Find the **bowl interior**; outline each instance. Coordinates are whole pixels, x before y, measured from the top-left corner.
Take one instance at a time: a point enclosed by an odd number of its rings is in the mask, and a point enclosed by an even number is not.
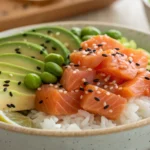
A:
[[[38,27],[47,26],[54,26],[52,25],[62,26],[69,29],[72,27],[76,26],[79,27],[90,26],[94,26],[98,28],[102,31],[105,31],[111,29],[115,29],[121,31],[123,35],[124,36],[131,40],[135,40],[139,48],[143,48],[147,50],[148,51],[150,51],[150,34],[140,31],[135,30],[130,28],[124,27],[117,25],[113,25],[104,23],[90,22],[85,22],[78,21],[80,22],[63,22],[51,23],[35,25],[18,28],[11,30],[10,30],[3,32],[0,33],[0,38],[3,37],[11,35],[17,33],[22,32],[26,30],[31,29]],[[127,124],[129,125],[123,125],[111,128],[105,129],[101,129],[85,131],[77,131],[79,132],[73,131],[52,131],[48,130],[30,129],[21,127],[17,127],[10,125],[8,125],[4,123],[0,123],[0,128],[1,128],[17,132],[22,132],[28,134],[42,135],[46,135],[51,136],[51,135],[58,136],[77,136],[81,135],[82,136],[89,135],[106,134],[116,132],[118,132],[131,129],[146,125],[148,125],[150,122],[150,118],[149,118],[142,120],[137,123]]]

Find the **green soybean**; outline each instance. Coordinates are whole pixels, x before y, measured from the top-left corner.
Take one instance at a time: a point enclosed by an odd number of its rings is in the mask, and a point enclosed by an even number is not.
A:
[[[51,83],[56,83],[57,81],[57,77],[52,74],[48,72],[44,72],[41,74],[41,78],[43,82],[44,83],[48,83],[46,84]]]
[[[106,34],[111,37],[115,39],[120,39],[122,37],[122,33],[120,31],[111,29],[111,30],[106,31],[105,34]]]
[[[81,37],[81,28],[77,27],[73,27],[71,30],[72,33],[79,37]]]
[[[53,53],[50,53],[47,57],[46,55],[45,62],[54,62],[61,66],[65,63],[64,59],[61,55]]]
[[[93,37],[93,35],[87,35],[82,37],[82,41],[86,41]]]
[[[54,75],[60,77],[62,75],[63,71],[63,69],[57,64],[53,62],[48,62],[45,64],[45,68],[44,68],[46,72],[52,73]]]
[[[32,89],[36,89],[40,87],[42,83],[41,79],[39,75],[32,73],[30,73],[26,75],[24,79],[24,84],[25,84],[27,88]]]
[[[101,34],[101,32],[98,28],[90,26],[86,26],[88,27],[84,27],[81,31],[81,37],[88,35],[97,35]]]

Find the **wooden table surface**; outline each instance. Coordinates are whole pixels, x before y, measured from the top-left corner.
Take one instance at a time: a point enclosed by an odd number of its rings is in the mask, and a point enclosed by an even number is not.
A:
[[[109,7],[108,7],[104,9],[93,12],[90,12],[90,13],[78,16],[66,19],[67,20],[84,20],[88,21],[89,20],[100,21],[104,22],[120,24],[130,27],[138,29],[149,32],[149,26],[142,2],[142,0],[118,0],[118,1]]]

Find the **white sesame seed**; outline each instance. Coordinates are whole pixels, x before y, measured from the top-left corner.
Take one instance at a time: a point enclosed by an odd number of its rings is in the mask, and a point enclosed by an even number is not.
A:
[[[129,61],[133,61],[133,58],[132,57],[128,57]]]
[[[86,70],[91,71],[92,71],[92,68],[89,68]]]
[[[98,81],[96,85],[98,86],[102,83],[99,82]]]
[[[106,92],[106,95],[110,95],[110,92]]]
[[[96,45],[96,44],[92,44],[93,47],[98,45]]]
[[[115,88],[118,89],[118,85],[116,84],[115,83]]]
[[[105,42],[100,43],[103,45],[104,45],[108,44]]]
[[[96,92],[98,89],[98,87],[96,85],[95,88]]]
[[[56,88],[58,88],[58,85],[53,86]]]
[[[96,49],[99,47],[97,46],[92,47],[95,49]]]
[[[64,44],[67,48],[69,45],[69,43],[64,43]]]
[[[112,86],[110,86],[110,90],[111,90],[115,87]]]
[[[78,71],[73,71],[73,74],[76,74],[77,72]]]
[[[80,61],[78,61],[79,66],[80,65]]]
[[[64,91],[64,94],[67,94],[67,91]]]
[[[111,113],[114,111],[111,109],[108,111]]]
[[[75,52],[77,52],[77,50],[72,51]]]
[[[80,91],[79,90],[75,90],[76,93]]]
[[[83,95],[81,95],[80,98],[81,100],[83,97]]]
[[[55,86],[53,84],[49,84],[50,88],[51,87]]]
[[[70,63],[70,65],[74,65],[74,63]]]
[[[8,74],[12,77],[14,75],[12,74]]]
[[[96,54],[94,53],[90,54],[93,56],[96,56]]]
[[[82,57],[85,57],[87,55],[82,55]]]
[[[145,70],[145,68],[141,68],[137,71],[142,72],[146,71]]]
[[[85,91],[85,94],[88,94],[88,91]]]
[[[38,88],[38,91],[41,91],[41,88]]]
[[[108,89],[108,85],[104,85],[105,90],[107,87]]]
[[[60,34],[60,32],[56,32],[56,35],[59,36]]]
[[[86,79],[84,78],[81,80],[84,82],[86,82]]]
[[[97,91],[97,94],[101,94],[101,92],[99,91]]]
[[[108,82],[110,78],[110,75],[108,76],[103,80],[106,82]]]
[[[59,89],[61,90],[57,90],[61,93],[63,93],[63,90]]]
[[[102,104],[105,106],[108,104],[105,102]]]

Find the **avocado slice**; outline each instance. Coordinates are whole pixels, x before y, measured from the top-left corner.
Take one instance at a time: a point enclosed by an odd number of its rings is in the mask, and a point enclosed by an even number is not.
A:
[[[51,37],[53,37],[59,40],[60,41],[72,52],[72,51],[80,48],[81,40],[75,35],[70,31],[62,27],[58,26],[46,26],[48,27],[37,28],[30,30],[31,33],[31,31],[35,33],[35,32],[38,33],[36,32],[41,33],[47,35]]]
[[[40,75],[41,73],[37,71],[33,71],[32,69],[32,71],[22,67],[20,67],[16,65],[14,65],[7,63],[0,62],[0,73],[2,76],[3,72],[9,72],[10,78],[13,77],[14,74],[17,73],[24,75],[25,75],[32,72],[32,73],[36,73],[36,74]]]
[[[25,75],[17,73],[12,73],[4,71],[1,71],[0,75],[0,79],[9,80],[19,81],[17,82],[21,81],[25,81],[24,80]]]
[[[24,55],[28,56],[32,58],[38,59],[44,61],[45,58],[48,54],[46,50],[44,49],[43,48],[43,47],[36,44],[34,44],[26,42],[5,42],[7,43],[0,44],[0,54],[9,53],[15,53]]]
[[[22,83],[21,81],[17,81],[11,80],[0,79],[0,89],[3,89],[4,91],[4,92],[8,90],[9,88],[9,90],[13,90],[26,94],[31,95],[35,95],[35,91],[33,90],[28,89],[24,84],[22,80]]]
[[[29,72],[32,72],[33,69],[33,71],[37,71],[41,72],[44,71],[44,63],[42,61],[31,58],[27,56],[15,54],[1,54],[0,57],[0,62],[8,63],[11,64],[19,66],[25,68],[29,68],[27,69],[32,70]]]
[[[38,33],[33,33],[27,32],[29,33],[24,33],[20,34],[12,35],[8,37],[0,38],[0,44],[7,42],[14,41],[22,41],[29,42],[40,45],[41,46],[46,49],[48,53],[55,53],[59,54],[63,56],[65,60],[67,60],[69,53],[68,49],[58,40],[54,38],[46,36],[42,34]]]
[[[31,95],[22,93],[14,90],[10,90],[4,91],[2,88],[0,91],[0,110],[16,111],[29,110],[34,109],[35,105],[35,95]]]

